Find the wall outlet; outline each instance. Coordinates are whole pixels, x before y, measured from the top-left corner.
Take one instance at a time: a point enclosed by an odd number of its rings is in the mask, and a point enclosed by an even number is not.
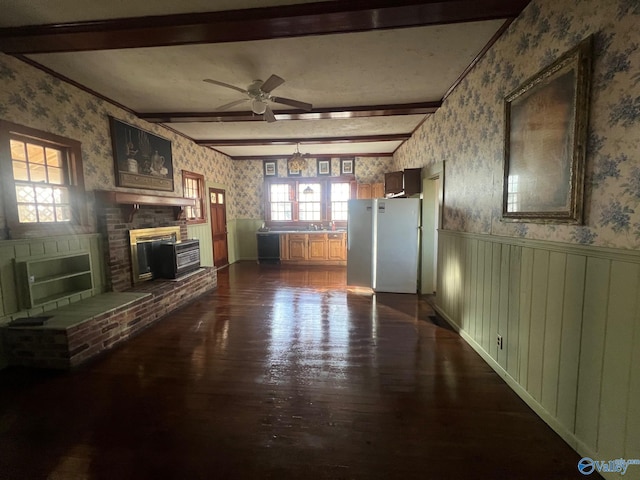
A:
[[[502,350],[503,348],[503,340],[502,336],[498,334],[497,337],[497,345],[499,350]]]

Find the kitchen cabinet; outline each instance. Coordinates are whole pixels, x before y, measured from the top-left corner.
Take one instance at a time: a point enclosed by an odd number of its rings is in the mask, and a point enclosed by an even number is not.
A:
[[[373,183],[372,186],[371,194],[371,198],[375,199],[376,198],[384,198],[385,194],[384,187],[384,183]]]
[[[401,193],[403,190],[403,173],[404,172],[400,171],[385,173],[385,177],[384,188],[385,195],[392,195]]]
[[[308,260],[327,260],[327,234],[310,234],[308,241]]]
[[[412,168],[395,172],[385,173],[385,179],[384,192],[386,197],[410,197],[421,192],[422,183],[421,172],[421,168]]]
[[[327,236],[327,246],[328,260],[341,261],[346,261],[346,244],[345,240],[346,236],[345,234],[335,233],[329,233]]]
[[[422,191],[422,187],[421,168],[411,168],[404,170],[404,192],[407,197],[420,193]]]
[[[357,185],[357,198],[361,199],[384,198],[384,183],[374,183],[370,184],[366,183],[362,183]]]
[[[285,263],[309,265],[319,264],[332,265],[346,265],[346,232],[319,231],[310,233],[284,233],[280,234],[280,245],[281,263]]]
[[[289,252],[289,256],[288,260],[307,260],[308,256],[308,234],[289,234],[288,237]]]
[[[371,188],[371,184],[367,184],[359,183],[357,186],[357,199],[371,199],[372,190]]]

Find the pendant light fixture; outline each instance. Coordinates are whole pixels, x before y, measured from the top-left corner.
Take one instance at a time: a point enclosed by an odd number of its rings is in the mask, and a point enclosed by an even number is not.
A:
[[[296,144],[296,149],[292,156],[288,159],[287,163],[289,171],[302,171],[306,166],[306,161],[303,157],[309,154],[302,155],[299,150],[299,143]]]

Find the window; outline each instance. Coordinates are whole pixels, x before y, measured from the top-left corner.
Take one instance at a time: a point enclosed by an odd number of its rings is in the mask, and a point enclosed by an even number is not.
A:
[[[195,206],[187,206],[185,209],[185,215],[188,224],[206,223],[204,211],[204,177],[203,175],[183,170],[182,172],[183,180],[183,197],[188,198],[195,199]]]
[[[331,183],[331,219],[334,221],[347,221],[348,201],[351,197],[351,185],[345,181],[341,183]]]
[[[322,221],[321,210],[321,195],[322,191],[320,183],[298,183],[298,198],[299,220],[304,221]]]
[[[293,220],[292,213],[292,203],[291,184],[270,184],[270,206],[269,211],[271,220],[278,221],[288,221]]]
[[[3,186],[6,221],[12,237],[33,233],[37,234],[80,233],[83,229],[78,227],[86,224],[85,197],[80,142],[7,122],[0,121],[0,168]]]
[[[327,224],[332,221],[346,222],[348,201],[352,196],[355,184],[343,177],[333,177],[331,178],[268,179],[265,182],[265,217],[268,222],[277,222],[292,225],[303,223]]]
[[[38,223],[71,222],[71,211],[69,193],[64,169],[66,152],[64,150],[14,135],[10,140],[13,178],[17,202],[18,218],[19,223]]]

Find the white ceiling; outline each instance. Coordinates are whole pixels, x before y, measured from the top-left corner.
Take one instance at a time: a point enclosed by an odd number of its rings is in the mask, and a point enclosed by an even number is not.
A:
[[[210,114],[212,121],[179,121],[175,116],[169,126],[195,140],[212,145],[215,149],[236,158],[279,156],[289,156],[294,150],[296,141],[301,142],[300,151],[314,155],[372,155],[393,153],[404,140],[380,136],[409,134],[423,121],[425,113],[346,118],[264,121],[229,121],[229,117],[217,118],[217,107],[246,97],[240,92],[201,81],[207,77],[246,89],[255,78],[265,80],[274,73],[286,80],[271,94],[313,104],[313,110],[340,112],[347,107],[355,107],[440,102],[450,88],[505,23],[505,18],[478,21],[317,35],[228,42],[45,53],[22,52],[31,60],[120,104],[142,116],[161,113],[188,114]],[[1,28],[198,12],[206,12],[311,3],[305,0],[229,0],[137,1],[3,0],[0,22],[0,50],[10,51],[3,48],[2,35],[11,36],[15,31]],[[228,110],[232,112],[249,112],[249,103],[245,102]],[[291,106],[272,104],[273,112],[293,110]],[[343,137],[368,137],[361,141],[351,139],[346,143]],[[275,145],[268,144],[270,139],[287,140]],[[236,145],[241,139],[250,144]]]

